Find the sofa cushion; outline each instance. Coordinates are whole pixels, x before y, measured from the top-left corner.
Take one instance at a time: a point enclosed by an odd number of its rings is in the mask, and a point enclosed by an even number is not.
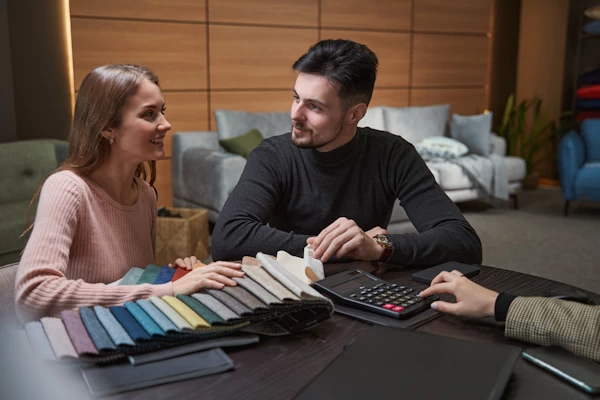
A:
[[[254,112],[223,110],[215,110],[215,116],[217,127],[217,131],[221,140],[240,136],[252,129],[257,129],[266,138],[291,132],[291,122],[290,111],[278,112],[264,112],[260,113]]]
[[[450,126],[450,133],[451,137],[458,140],[466,145],[471,153],[482,156],[488,156],[490,153],[490,134],[493,114],[490,111],[489,113],[471,116],[462,116],[457,114],[453,114]]]
[[[3,204],[0,208],[0,220],[3,222],[0,225],[0,243],[3,243],[0,247],[0,254],[6,254],[21,250],[24,245],[24,240],[19,238],[19,237],[27,227],[26,216],[27,210],[29,205],[29,201],[21,201],[19,202]]]
[[[519,157],[513,156],[505,156],[504,160],[507,167],[508,178],[509,182],[522,181],[526,177],[527,173],[526,168],[526,164],[525,160]]]
[[[367,127],[378,130],[385,131],[386,129],[384,115],[384,107],[372,107],[367,109],[367,112],[363,118],[359,121],[358,126],[361,127]]]
[[[600,162],[600,119],[589,119],[582,122],[581,127],[581,134],[584,140],[585,144],[585,153],[587,162]]]
[[[29,141],[19,141],[0,144],[0,160],[2,160],[2,168],[0,168],[0,186],[2,189],[0,192],[0,204],[22,201],[30,201],[42,182],[50,173],[56,169],[58,165],[57,158],[57,146],[61,145],[66,147],[66,142],[55,140],[33,140]]]
[[[429,169],[436,169],[439,177],[437,181],[441,188],[446,191],[448,190],[471,189],[473,185],[461,166],[458,165],[451,162],[435,162],[431,167],[428,162]]]
[[[384,113],[385,127],[388,132],[401,136],[410,143],[415,144],[420,142],[424,139],[435,136],[445,136],[447,123],[449,115],[449,104],[421,107],[408,107],[400,108],[384,107]]]
[[[434,137],[427,138],[416,144],[415,147],[421,156],[441,158],[455,158],[460,157],[468,153],[468,149],[466,145],[454,139],[441,136],[436,136]]]
[[[247,158],[251,151],[258,146],[263,139],[262,134],[257,129],[253,129],[248,132],[240,136],[232,138],[227,139],[223,139],[219,141],[220,145],[228,152],[239,155],[245,158]]]
[[[12,264],[4,265],[0,266],[0,318],[14,317],[15,313],[14,298],[14,289],[17,270],[18,266],[17,262]],[[6,322],[3,318],[2,323]]]
[[[587,163],[578,171],[575,182],[576,198],[580,200],[600,201],[600,162],[593,163]]]

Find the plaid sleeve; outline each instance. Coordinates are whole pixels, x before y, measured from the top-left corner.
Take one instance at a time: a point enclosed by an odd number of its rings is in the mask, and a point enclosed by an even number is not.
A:
[[[574,302],[538,297],[517,297],[510,305],[506,319],[505,332],[506,336],[517,339],[545,346],[556,345],[566,349],[574,353],[598,362],[600,361],[600,306],[592,306]]]

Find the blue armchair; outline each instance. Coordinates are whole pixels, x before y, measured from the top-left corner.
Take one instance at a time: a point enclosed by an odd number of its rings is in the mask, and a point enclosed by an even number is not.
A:
[[[580,133],[573,130],[566,134],[559,144],[558,163],[561,187],[565,200],[564,213],[567,217],[569,205],[571,200],[600,201],[600,119],[587,119],[581,123]]]

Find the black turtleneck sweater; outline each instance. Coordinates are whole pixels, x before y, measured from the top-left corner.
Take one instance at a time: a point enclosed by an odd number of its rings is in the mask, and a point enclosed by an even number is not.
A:
[[[387,227],[394,203],[398,199],[419,234],[388,234],[393,244],[393,251],[387,262],[398,265],[435,265],[449,261],[469,263],[482,263],[481,243],[476,233],[455,205],[438,185],[424,162],[412,145],[399,136],[367,128],[358,128],[355,137],[348,143],[330,152],[322,152],[312,149],[299,149],[291,141],[289,134],[268,138],[249,154],[246,166],[239,182],[227,200],[216,224],[212,239],[212,254],[214,260],[239,260],[246,255],[255,256],[257,252],[275,255],[280,250],[302,257],[307,238],[318,234],[341,216],[354,220],[365,232],[376,226]]]

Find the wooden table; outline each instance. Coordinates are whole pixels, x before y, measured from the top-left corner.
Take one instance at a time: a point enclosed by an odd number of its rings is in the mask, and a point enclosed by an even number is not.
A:
[[[110,398],[125,399],[175,398],[180,399],[291,399],[343,351],[343,347],[369,328],[368,324],[334,314],[331,318],[298,335],[279,337],[263,337],[258,345],[242,349],[226,351],[236,364],[235,371],[125,393]],[[570,399],[589,398],[565,383],[557,390],[556,379],[546,374],[540,374],[535,368],[524,361],[519,361],[504,395],[506,399]],[[469,320],[447,315],[443,315],[417,328],[418,331],[462,339],[499,343],[527,347],[531,345],[504,337],[502,324],[491,320]],[[484,266],[474,281],[496,291],[506,291],[516,295],[532,296],[544,294],[551,290],[572,287],[557,282],[520,273]],[[409,283],[413,287],[426,287],[411,280],[410,275],[417,269],[407,268],[393,268],[383,265],[374,273],[384,279],[399,284]],[[328,273],[334,273],[350,267],[358,267],[369,272],[373,272],[372,263],[333,264],[327,266]],[[600,305],[600,295],[588,292],[594,299]]]

